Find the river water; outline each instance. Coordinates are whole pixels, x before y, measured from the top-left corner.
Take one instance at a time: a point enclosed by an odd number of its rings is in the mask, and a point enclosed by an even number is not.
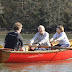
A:
[[[60,61],[46,62],[42,62],[28,63],[0,63],[0,72],[72,72],[72,59],[71,58],[66,60]],[[24,34],[22,35],[24,39],[24,43],[29,43],[29,40],[35,35],[33,34]],[[3,35],[0,35],[0,43],[2,46],[4,41],[5,35],[6,34],[1,34]],[[72,34],[68,34],[68,38],[71,39],[72,39]],[[51,39],[52,35],[52,33],[50,36]]]

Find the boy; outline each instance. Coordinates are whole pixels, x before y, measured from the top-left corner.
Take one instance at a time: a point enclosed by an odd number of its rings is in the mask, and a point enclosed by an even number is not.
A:
[[[23,46],[23,39],[21,35],[20,34],[20,33],[22,29],[22,24],[20,22],[16,22],[13,26],[14,31],[13,32],[9,32],[6,36],[5,40],[4,44],[5,42],[4,47],[5,48],[10,48],[15,50],[20,50],[24,51],[25,50]],[[20,48],[21,49],[19,49],[19,48]]]

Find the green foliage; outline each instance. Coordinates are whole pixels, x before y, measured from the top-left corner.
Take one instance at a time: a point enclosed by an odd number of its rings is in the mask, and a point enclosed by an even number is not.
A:
[[[42,24],[43,25],[46,27],[46,30],[52,32],[50,31],[55,31],[56,26],[60,24],[64,26],[65,28],[65,30],[70,31],[72,30],[72,1],[70,0],[1,0],[1,2],[4,7],[4,12],[3,16],[4,14],[4,19],[6,20],[7,24],[3,21],[4,26],[8,28],[8,27],[12,28],[13,24],[18,21],[22,23],[24,28],[27,29],[29,29],[29,31],[32,29],[37,29],[38,25]]]

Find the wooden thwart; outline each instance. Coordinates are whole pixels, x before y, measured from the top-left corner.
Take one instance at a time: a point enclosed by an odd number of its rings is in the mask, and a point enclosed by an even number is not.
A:
[[[7,48],[0,48],[0,50],[13,50],[15,49]]]

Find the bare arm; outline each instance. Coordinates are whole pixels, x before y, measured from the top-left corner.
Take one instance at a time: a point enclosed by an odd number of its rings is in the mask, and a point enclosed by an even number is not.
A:
[[[55,39],[53,38],[51,38],[50,41],[51,42]]]
[[[38,33],[36,33],[34,37],[30,40],[29,46],[33,46],[31,45],[35,42],[33,41],[36,41],[38,37]]]

